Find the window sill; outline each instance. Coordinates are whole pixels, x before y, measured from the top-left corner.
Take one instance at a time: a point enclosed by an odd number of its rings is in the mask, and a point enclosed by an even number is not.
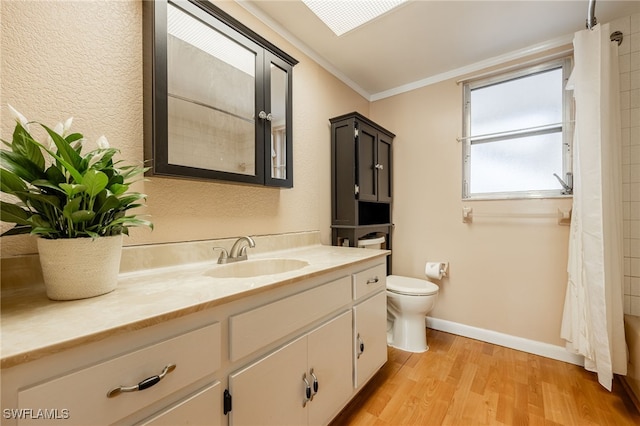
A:
[[[462,197],[462,201],[466,202],[475,201],[494,201],[517,200],[542,199],[569,199],[574,196],[571,194],[542,194],[538,193],[534,194],[530,193],[522,194],[507,194],[502,193],[498,194],[486,194],[475,196],[466,197]]]

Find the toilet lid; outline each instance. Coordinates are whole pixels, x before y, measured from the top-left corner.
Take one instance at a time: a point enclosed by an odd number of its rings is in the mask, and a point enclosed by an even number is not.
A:
[[[392,275],[388,275],[386,283],[387,290],[391,291],[395,293],[411,295],[432,295],[438,293],[439,287],[435,284],[426,280],[408,277]]]

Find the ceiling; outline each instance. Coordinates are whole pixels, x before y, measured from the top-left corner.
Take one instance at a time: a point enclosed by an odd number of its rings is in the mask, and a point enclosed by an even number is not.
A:
[[[570,43],[574,32],[584,29],[588,10],[588,0],[541,0],[537,1],[509,0],[495,1],[411,0],[390,12],[339,37],[327,27],[299,0],[236,0],[244,7],[367,99],[375,100],[448,78],[454,77],[511,59]],[[640,0],[597,0],[595,14],[599,22],[605,23],[640,12]]]

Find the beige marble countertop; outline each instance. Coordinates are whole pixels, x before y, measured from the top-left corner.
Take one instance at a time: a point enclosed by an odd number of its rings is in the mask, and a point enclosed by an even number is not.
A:
[[[120,273],[117,289],[108,294],[88,299],[61,302],[48,300],[43,284],[31,286],[3,289],[2,293],[0,318],[1,344],[1,368],[7,368],[24,363],[80,345],[106,338],[113,335],[146,327],[206,309],[263,291],[267,288],[291,284],[344,267],[380,257],[384,258],[390,252],[383,250],[370,250],[314,244],[286,250],[278,250],[249,256],[249,260],[281,258],[304,260],[310,264],[295,271],[249,278],[214,278],[207,276],[205,272],[217,267],[216,260]]]

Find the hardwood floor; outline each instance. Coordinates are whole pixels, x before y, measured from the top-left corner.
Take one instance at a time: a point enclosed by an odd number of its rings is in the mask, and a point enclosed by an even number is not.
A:
[[[331,425],[507,425],[640,425],[640,415],[616,378],[611,393],[599,385],[595,375],[578,366],[459,336],[427,329],[427,338],[431,350],[419,355],[389,348],[389,361],[338,416]]]

